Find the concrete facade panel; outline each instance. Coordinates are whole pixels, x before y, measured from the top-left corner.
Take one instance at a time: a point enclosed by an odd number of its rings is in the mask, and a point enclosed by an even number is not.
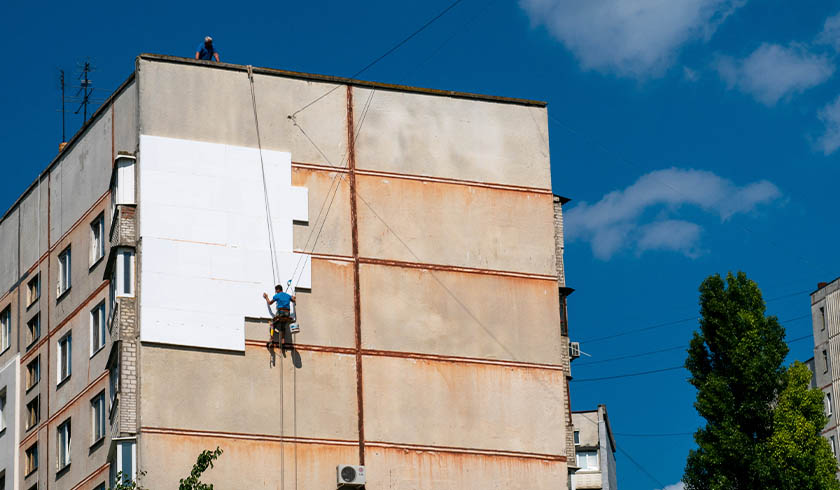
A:
[[[451,446],[557,455],[565,454],[565,432],[562,385],[564,378],[563,372],[555,371],[411,359],[364,356],[365,440],[437,446]]]
[[[47,231],[48,190],[46,180],[43,180],[40,186],[36,186],[21,202],[19,210],[21,214],[21,229],[20,234],[21,244],[20,271],[24,273],[31,268],[46,251],[48,246]]]
[[[155,135],[251,147],[258,147],[249,82],[247,72],[195,66],[151,62],[140,59],[138,64],[140,115],[140,134]],[[335,87],[331,84],[260,75],[255,75],[255,90],[263,149],[291,152],[293,161],[338,165],[346,154],[346,92],[342,89],[334,91],[296,116],[297,122],[328,158],[329,163],[287,116]]]
[[[17,470],[18,458],[18,446],[20,439],[20,427],[19,423],[20,403],[19,385],[20,375],[20,357],[17,355],[0,367],[0,397],[4,398],[4,404],[2,408],[2,421],[0,421],[0,474],[4,474],[6,488],[16,489],[20,476]]]
[[[547,110],[543,108],[383,90],[376,90],[372,97],[366,115],[363,110],[371,94],[371,89],[353,88],[354,116],[357,121],[364,116],[364,125],[356,141],[356,168],[431,176],[444,176],[449,178],[551,189],[548,139]]]
[[[494,490],[525,490],[565,488],[566,472],[566,462],[498,456],[444,453],[372,447],[366,451],[367,490],[456,490],[471,489]]]
[[[271,489],[323,490],[336,488],[336,466],[340,464],[358,464],[358,450],[356,446],[339,446],[271,441],[240,440],[220,437],[143,433],[140,438],[138,453],[141,454],[138,469],[149,471],[142,483],[144,487],[152,489],[176,488],[180,478],[187,477],[198,455],[204,450],[219,447],[224,451],[215,463],[214,468],[207,470],[200,480],[221,489],[246,489],[250,490]]]
[[[457,356],[500,359],[539,363],[559,364],[562,359],[558,311],[557,286],[555,281],[442,271],[362,264],[360,273],[362,330],[363,347],[368,349],[404,351]]]
[[[287,436],[338,439],[357,439],[356,396],[354,357],[350,355],[301,351],[290,353],[284,358],[275,350],[275,365],[271,366],[271,353],[263,346],[247,346],[244,354],[226,354],[188,349],[168,348],[144,345],[141,352],[141,419],[143,426],[234,432],[238,433],[280,435],[281,427]]]
[[[21,274],[18,266],[19,226],[19,209],[15,209],[0,225],[0,263],[0,296],[8,292],[16,283]]]
[[[125,151],[133,153],[139,149],[139,134],[137,126],[138,120],[138,99],[137,95],[138,89],[136,79],[127,85],[122,93],[114,100],[113,105],[115,152]]]
[[[300,252],[348,256],[352,254],[350,220],[349,187],[346,174],[292,167],[292,186],[308,188],[309,194],[309,223],[295,222],[294,227],[294,248]]]
[[[111,116],[110,111],[104,111],[89,127],[83,137],[65,151],[60,162],[50,172],[50,237],[53,244],[59,239],[82,217],[92,204],[109,189],[112,166],[112,149]]]
[[[553,206],[551,195],[518,192],[457,185],[365,176],[359,176],[357,180],[359,199],[358,207],[359,245],[360,255],[366,257],[550,275],[556,275],[554,251]]]

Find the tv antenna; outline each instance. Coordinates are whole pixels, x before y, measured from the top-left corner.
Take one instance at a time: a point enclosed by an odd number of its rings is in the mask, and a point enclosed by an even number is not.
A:
[[[79,71],[78,77],[79,85],[69,87],[66,78],[64,69],[59,69],[59,83],[61,94],[61,109],[62,119],[61,124],[62,142],[66,142],[66,103],[79,103],[79,107],[74,112],[74,114],[82,113],[83,117],[82,127],[86,124],[88,115],[94,113],[93,108],[89,112],[89,107],[106,100],[99,97],[94,97],[94,92],[99,89],[94,87],[89,74],[96,70],[88,57],[84,62],[76,63]],[[77,90],[74,96],[67,96],[66,92],[68,88],[76,88]]]

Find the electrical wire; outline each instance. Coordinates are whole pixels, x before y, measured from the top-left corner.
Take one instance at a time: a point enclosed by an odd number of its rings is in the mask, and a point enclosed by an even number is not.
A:
[[[464,0],[455,0],[439,13],[405,38],[390,48],[385,52],[349,77],[350,79],[354,79],[378,63],[391,54],[445,15],[456,6]],[[291,114],[288,118],[293,119],[299,113],[313,105],[333,92],[344,84],[338,84],[327,92],[316,98]]]
[[[629,373],[617,375],[592,378],[572,378],[570,382],[578,383],[589,382],[593,382],[617,379],[647,375],[682,369],[685,367],[681,365],[677,366],[640,372]]]

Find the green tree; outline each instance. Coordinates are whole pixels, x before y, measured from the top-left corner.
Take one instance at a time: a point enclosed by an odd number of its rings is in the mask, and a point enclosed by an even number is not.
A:
[[[814,486],[798,486],[789,482],[788,465],[796,464],[798,468],[820,468],[825,464],[830,470],[835,464],[833,458],[826,460],[819,444],[799,439],[797,425],[807,421],[819,430],[823,421],[813,417],[810,398],[817,396],[821,403],[821,393],[817,392],[807,396],[807,382],[802,386],[802,371],[794,367],[789,374],[782,364],[789,350],[784,340],[785,332],[775,316],[765,316],[765,305],[758,286],[743,273],[728,273],[725,283],[719,274],[708,277],[700,286],[701,331],[695,332],[690,344],[686,366],[691,373],[689,381],[698,391],[694,406],[707,423],[694,434],[698,448],[689,453],[683,480],[688,490],[806,489],[836,488],[826,481]],[[791,454],[796,451],[800,452],[796,460]]]
[[[214,461],[224,452],[218,447],[213,451],[205,450],[198,456],[197,461],[193,467],[189,477],[180,480],[179,490],[214,490],[213,484],[205,484],[200,481],[200,476],[209,468],[214,468]]]
[[[773,433],[767,445],[768,458],[776,463],[777,474],[776,478],[780,483],[779,487],[786,490],[803,489],[840,489],[840,484],[835,477],[837,466],[828,441],[820,435],[828,419],[824,414],[823,394],[821,390],[809,388],[812,373],[808,367],[796,361],[783,376],[784,387],[780,394],[774,410]]]

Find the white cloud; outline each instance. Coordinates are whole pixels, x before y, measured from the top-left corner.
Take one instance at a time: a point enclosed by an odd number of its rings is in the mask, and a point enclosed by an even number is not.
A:
[[[836,14],[825,21],[823,29],[817,38],[817,41],[821,43],[833,46],[836,50],[840,51],[840,14]]]
[[[667,486],[660,490],[684,490],[685,486],[683,482],[680,482]]]
[[[817,139],[816,144],[817,148],[827,156],[836,151],[840,146],[840,95],[835,100],[820,110],[818,114],[819,118],[825,126],[823,134]]]
[[[699,74],[697,71],[690,68],[684,65],[683,69],[683,73],[684,79],[690,82],[696,82],[699,78]]]
[[[680,48],[684,43],[695,40],[708,40],[720,24],[736,9],[744,4],[745,0],[520,0],[520,5],[528,14],[533,24],[543,25],[577,57],[584,68],[642,79],[662,75],[675,59]]]
[[[699,225],[673,217],[685,206],[692,206],[717,215],[722,222],[736,214],[750,212],[759,205],[779,198],[782,194],[775,185],[765,180],[755,182],[741,187],[708,171],[672,168],[648,173],[623,190],[612,191],[593,204],[583,202],[566,212],[565,223],[568,240],[589,241],[594,255],[599,259],[608,260],[621,249],[634,249],[638,253],[650,250],[676,251],[690,257],[700,255],[699,240],[703,229]],[[645,215],[658,210],[656,219],[646,219]]]
[[[716,67],[721,77],[730,88],[736,88],[751,95],[761,102],[769,106],[790,95],[803,92],[828,80],[836,68],[827,56],[814,54],[801,45],[793,43],[787,46],[764,43],[746,58],[740,60],[729,57],[721,57],[717,62]]]

